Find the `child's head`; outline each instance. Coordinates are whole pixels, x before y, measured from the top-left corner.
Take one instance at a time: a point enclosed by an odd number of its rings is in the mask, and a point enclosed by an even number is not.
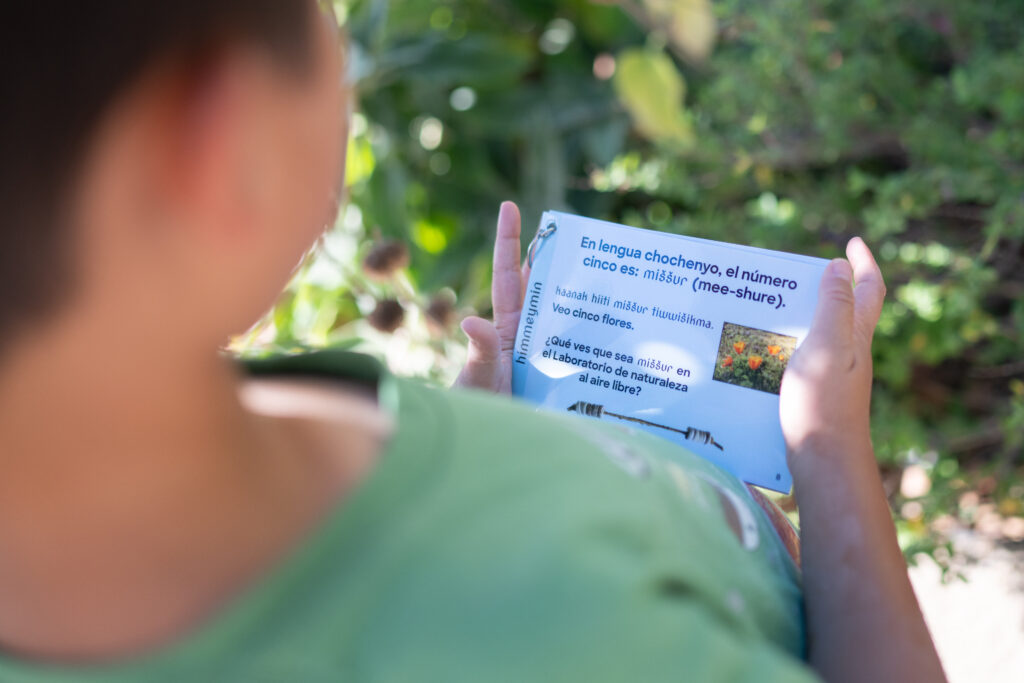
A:
[[[331,217],[341,182],[346,135],[340,52],[335,25],[315,0],[180,0],[152,3],[129,0],[108,0],[98,3],[13,3],[0,22],[0,156],[0,288],[0,338],[7,344],[76,316],[107,325],[119,317],[124,327],[108,331],[119,338],[134,328],[144,335],[179,336],[178,342],[216,341],[252,322],[272,301],[294,267]]]

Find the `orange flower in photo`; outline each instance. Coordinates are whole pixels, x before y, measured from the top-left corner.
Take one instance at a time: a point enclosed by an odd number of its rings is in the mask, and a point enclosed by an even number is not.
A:
[[[781,379],[799,339],[781,333],[724,322],[718,339],[716,355],[709,358],[708,365],[712,373],[712,380],[744,389],[779,395],[781,387]]]

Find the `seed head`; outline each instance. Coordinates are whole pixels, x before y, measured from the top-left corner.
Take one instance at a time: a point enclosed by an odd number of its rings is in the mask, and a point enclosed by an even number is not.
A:
[[[367,316],[367,321],[376,329],[382,332],[389,333],[395,332],[404,323],[405,311],[401,304],[396,299],[385,299],[377,302],[374,311]]]
[[[378,242],[367,252],[362,262],[363,270],[370,278],[378,280],[388,280],[396,273],[409,265],[410,257],[408,248],[404,243],[397,240],[384,239]]]

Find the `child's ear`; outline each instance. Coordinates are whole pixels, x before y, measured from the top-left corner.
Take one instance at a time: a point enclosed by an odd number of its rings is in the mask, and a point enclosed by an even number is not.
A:
[[[177,227],[197,230],[201,239],[234,241],[243,233],[254,228],[261,212],[259,203],[268,200],[266,182],[268,158],[273,145],[267,134],[266,98],[264,89],[266,64],[251,52],[241,49],[225,48],[183,72],[177,82],[169,113],[174,123],[165,129],[169,132],[166,181],[170,199],[177,208],[188,213]]]

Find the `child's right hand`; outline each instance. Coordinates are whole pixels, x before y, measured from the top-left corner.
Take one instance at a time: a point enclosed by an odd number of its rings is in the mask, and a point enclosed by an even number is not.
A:
[[[825,681],[895,680],[946,681],[943,670],[912,590],[870,440],[869,409],[872,378],[871,342],[886,291],[879,268],[864,242],[856,237],[847,246],[848,261],[836,259],[827,267],[821,282],[817,309],[811,331],[790,362],[781,386],[780,417],[800,516],[801,566],[808,639],[808,661]]]
[[[796,479],[806,459],[824,457],[870,446],[869,413],[872,374],[871,341],[885,294],[885,287],[880,270],[869,249],[860,238],[854,238],[847,246],[848,260],[836,259],[829,264],[821,281],[818,305],[810,332],[791,360],[782,381],[780,396],[780,417],[791,469]]]

